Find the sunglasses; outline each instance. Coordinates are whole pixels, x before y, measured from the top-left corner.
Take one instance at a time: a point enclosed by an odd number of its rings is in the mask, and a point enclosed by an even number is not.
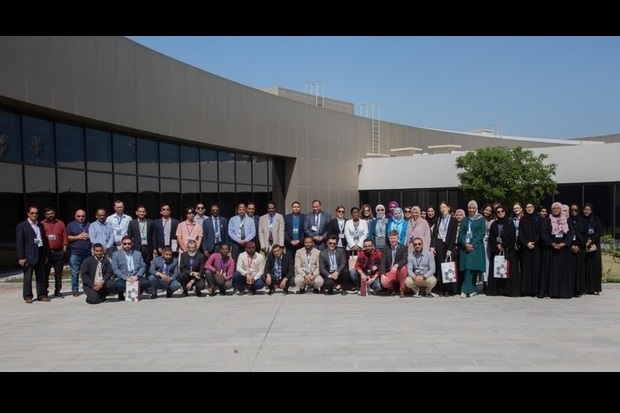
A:
[[[411,213],[411,210],[406,210],[403,212],[407,213]]]
[[[377,209],[377,211],[384,211],[386,210],[382,208],[378,208],[380,209]]]
[[[343,213],[346,211],[342,210],[337,210],[338,213]]]
[[[413,243],[413,246],[420,246],[423,244],[421,243]]]
[[[130,242],[126,242],[122,243],[122,245],[130,246],[133,244]]]
[[[506,211],[502,210],[496,210],[496,213],[503,213]]]
[[[328,245],[335,245],[338,243],[333,242],[329,242]]]

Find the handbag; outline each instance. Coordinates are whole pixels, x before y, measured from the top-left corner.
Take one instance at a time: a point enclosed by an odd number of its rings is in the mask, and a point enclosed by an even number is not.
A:
[[[503,252],[494,257],[493,274],[494,278],[509,278],[510,265],[510,261],[506,259]]]
[[[441,263],[441,271],[443,283],[450,283],[457,282],[458,274],[456,266],[456,262],[452,260],[451,256],[448,256],[445,261]]]
[[[124,301],[129,301],[136,302],[140,300],[140,285],[139,281],[129,282],[131,281],[126,281],[126,300]]]

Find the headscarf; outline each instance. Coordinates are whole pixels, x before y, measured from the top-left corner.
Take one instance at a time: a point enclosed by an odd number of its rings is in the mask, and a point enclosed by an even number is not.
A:
[[[375,208],[376,216],[375,220],[376,218],[375,234],[380,237],[384,237],[386,235],[386,231],[388,219],[386,215],[386,211],[384,206],[382,204],[378,204]],[[380,208],[383,211],[379,211]]]
[[[535,224],[535,225],[539,224],[540,220],[540,217],[537,211],[537,209],[534,203],[532,202],[526,202],[523,209],[524,215],[524,216],[530,224]],[[527,207],[528,205],[532,205],[534,207],[534,211],[530,214],[527,213]]]
[[[376,216],[377,219],[386,218],[386,213],[385,208],[382,204],[378,204],[375,208]],[[381,211],[379,211],[379,209],[384,209]]]
[[[474,200],[472,200],[467,203],[468,208],[468,213],[469,211],[469,207],[471,206],[475,206],[475,212],[473,216],[469,216],[469,214],[465,214],[466,217],[473,221],[474,220],[482,218],[484,218],[484,217],[478,210],[478,205],[476,201]]]
[[[399,208],[399,205],[397,201],[390,201],[390,202],[386,211],[386,214],[388,218],[393,218],[393,214],[390,208],[392,207],[390,206],[396,206],[394,207]]]
[[[569,230],[568,224],[567,217],[561,212],[559,216],[553,215],[553,210],[556,206],[562,208],[562,204],[558,202],[554,202],[551,207],[552,212],[548,215],[551,221],[552,233],[555,234],[562,232],[562,233],[567,234]]]
[[[570,207],[566,204],[561,204],[562,212],[568,218],[570,215]]]
[[[429,205],[426,209],[427,213],[427,215],[426,219],[428,223],[431,228],[437,223],[438,217],[438,211],[433,205]],[[434,217],[428,217],[428,209],[431,208],[433,209],[435,213]]]

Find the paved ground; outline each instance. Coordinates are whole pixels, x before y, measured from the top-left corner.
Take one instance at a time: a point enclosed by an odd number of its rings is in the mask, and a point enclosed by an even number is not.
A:
[[[567,300],[478,296],[474,298],[408,298],[347,295],[321,296],[312,294],[283,296],[279,291],[275,295],[195,297],[180,298],[178,293],[169,299],[144,300],[138,303],[118,302],[112,297],[105,303],[93,306],[85,303],[85,296],[72,297],[66,284],[63,299],[25,304],[22,298],[21,283],[5,282],[0,282],[0,371],[209,371],[232,372],[289,371],[429,371],[454,372],[499,371],[503,372],[538,371],[570,372],[620,371],[620,284],[605,284],[601,295]]]

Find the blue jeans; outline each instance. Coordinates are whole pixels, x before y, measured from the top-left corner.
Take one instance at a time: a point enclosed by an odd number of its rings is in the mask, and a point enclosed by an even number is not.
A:
[[[246,277],[239,272],[234,270],[233,277],[233,285],[235,285],[238,291],[245,291],[246,287],[249,287],[249,290],[254,293],[265,286],[265,283],[262,277],[256,280],[250,285],[246,284]]]
[[[361,278],[359,274],[356,269],[352,269],[350,270],[349,270],[352,283],[355,287],[360,288]],[[381,291],[383,288],[381,285],[381,279],[379,276],[370,286],[375,294]]]
[[[79,292],[79,283],[81,266],[83,261],[92,254],[83,255],[71,254],[69,262],[70,267],[71,279],[71,286],[72,292]]]

